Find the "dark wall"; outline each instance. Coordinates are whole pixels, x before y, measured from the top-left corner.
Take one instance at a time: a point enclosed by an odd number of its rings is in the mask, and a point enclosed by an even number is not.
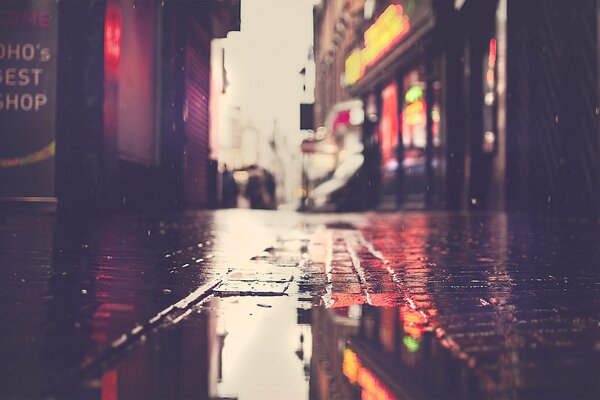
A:
[[[163,36],[161,81],[162,87],[162,118],[160,144],[160,183],[163,189],[162,201],[166,207],[181,207],[183,194],[181,181],[182,173],[182,151],[185,139],[182,116],[183,100],[184,80],[181,71],[184,66],[184,54],[185,28],[184,24],[178,23],[178,19],[183,13],[181,3],[167,2],[163,10]]]
[[[163,64],[162,75],[163,95],[162,100],[161,165],[160,172],[163,185],[163,202],[170,207],[196,206],[207,207],[208,141],[208,102],[210,46],[205,43],[199,43],[197,32],[203,31],[208,24],[206,17],[209,5],[205,3],[174,2],[165,3],[163,14]]]
[[[104,19],[106,3],[102,1],[59,1],[57,88],[57,116],[56,121],[57,143],[56,147],[57,169],[56,181],[59,210],[66,213],[73,213],[89,211],[98,211],[104,207],[105,182],[103,178],[103,98],[104,78],[103,45]]]
[[[597,217],[600,213],[599,183],[600,179],[597,101],[598,57],[596,2],[589,0],[571,1],[508,1],[508,51],[507,148],[507,201],[510,209],[524,209],[564,216]]]
[[[465,17],[456,13],[452,2],[440,1],[435,1],[434,6],[437,17],[436,26],[436,43],[439,43],[438,51],[444,54],[445,60],[445,94],[444,109],[446,121],[445,143],[446,175],[446,208],[455,210],[464,208],[466,204],[466,193],[467,183],[465,177],[466,171],[465,158],[466,160],[468,139],[467,134],[467,102],[465,90],[465,67],[464,50],[467,33]]]
[[[126,111],[116,111],[120,104],[118,96],[123,77],[120,73],[105,76],[104,42],[104,26],[107,1],[61,0],[59,4],[57,83],[57,193],[59,209],[67,213],[99,213],[124,209],[139,210],[172,209],[187,206],[209,206],[209,187],[216,187],[209,174],[208,145],[208,114],[210,38],[215,28],[231,28],[209,18],[217,5],[207,2],[166,1],[161,9],[160,55],[158,71],[160,91],[149,88],[148,92],[161,92],[158,165],[146,166],[134,159],[126,159],[119,155],[116,122],[128,116]],[[130,147],[155,137],[154,131],[147,136],[142,131]],[[198,32],[202,32],[202,43],[197,42]],[[133,29],[130,25],[124,24],[123,29]]]

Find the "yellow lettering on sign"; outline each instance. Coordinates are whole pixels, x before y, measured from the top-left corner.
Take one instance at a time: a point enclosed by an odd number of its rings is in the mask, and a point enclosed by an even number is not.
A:
[[[361,53],[359,49],[355,49],[345,60],[345,81],[346,85],[353,85],[359,80],[363,73],[361,58]]]
[[[403,7],[400,5],[390,5],[380,16],[371,27],[368,28],[364,35],[364,40],[365,46],[361,53],[363,63],[367,66],[371,65],[381,57],[384,53],[388,51],[391,46],[397,42],[408,33],[410,26],[408,18],[403,12]]]
[[[365,68],[373,64],[385,54],[408,33],[410,26],[409,18],[404,13],[403,6],[391,4],[364,33],[364,47],[358,56],[355,49],[348,57],[345,64],[346,82],[349,86],[355,83],[364,75]]]

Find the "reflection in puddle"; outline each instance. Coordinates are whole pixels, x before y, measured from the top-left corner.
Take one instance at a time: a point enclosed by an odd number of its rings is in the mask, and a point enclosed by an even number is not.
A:
[[[304,310],[296,308],[297,300],[286,297],[216,297],[195,308],[188,317],[176,323],[169,321],[136,346],[120,360],[102,373],[88,380],[79,388],[69,392],[70,396],[108,399],[125,398],[215,398],[267,399],[271,398],[304,399],[309,398],[309,378],[312,347],[310,326],[307,320],[311,315]]]
[[[333,398],[380,399],[408,398],[415,397],[460,398],[481,396],[482,392],[475,384],[466,365],[458,361],[421,322],[421,318],[410,307],[374,307],[367,305],[355,305],[347,307],[332,309],[314,308],[312,312],[312,326],[314,349],[311,378],[311,398],[327,399]]]
[[[423,323],[422,317],[409,307],[377,307],[357,304],[329,309],[319,305],[320,299],[300,302],[294,297],[249,297],[215,297],[196,307],[187,318],[166,323],[136,346],[116,363],[68,394],[80,397],[108,399],[127,398],[290,399],[387,399],[411,397],[473,397],[481,394],[464,363],[460,362],[445,349]]]

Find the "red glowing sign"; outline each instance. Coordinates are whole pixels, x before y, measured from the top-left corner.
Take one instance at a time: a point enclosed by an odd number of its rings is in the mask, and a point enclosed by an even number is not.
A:
[[[486,74],[486,82],[489,88],[494,88],[495,78],[494,67],[495,67],[497,55],[496,43],[496,39],[492,38],[490,41],[489,45],[488,64],[488,68]]]
[[[398,104],[397,87],[395,83],[390,83],[382,92],[382,115],[380,129],[380,138],[382,157],[382,165],[386,166],[397,162],[396,152],[398,143]]]
[[[110,67],[117,68],[119,64],[121,52],[122,23],[121,18],[121,12],[118,6],[113,4],[109,4],[106,10],[104,42],[105,64]]]
[[[496,39],[491,39],[489,45],[488,68],[493,69],[495,65],[496,61]]]
[[[346,111],[341,111],[336,117],[333,123],[333,127],[332,130],[335,134],[337,128],[342,126],[346,126],[350,125],[350,111],[348,110],[344,110]]]

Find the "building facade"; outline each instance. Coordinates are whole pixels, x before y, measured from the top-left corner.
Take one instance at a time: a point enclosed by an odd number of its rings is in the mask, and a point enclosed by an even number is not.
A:
[[[351,98],[345,85],[341,85],[344,72],[344,61],[355,40],[355,32],[361,22],[365,0],[354,1],[350,0],[322,0],[314,7],[314,37],[315,85],[315,123],[316,127],[325,125],[325,120],[329,112],[336,103],[347,100]]]
[[[336,60],[317,64],[317,78],[315,116],[318,122],[336,100],[352,97],[363,100],[365,116],[363,127],[365,165],[363,171],[364,207],[423,209],[497,209],[546,211],[554,214],[593,217],[600,215],[600,185],[598,115],[598,4],[594,1],[561,2],[477,1],[398,0],[394,1],[375,0],[350,2],[331,0],[315,6],[315,48],[323,60]],[[330,20],[337,10],[351,10],[352,27],[340,37]],[[341,39],[343,49],[337,53],[331,51]]]
[[[44,136],[40,131],[50,132],[48,140],[52,145],[50,150],[21,162],[14,163],[26,150],[12,144],[14,155],[0,154],[4,161],[0,173],[1,197],[11,200],[31,200],[58,201],[58,210],[90,212],[123,209],[169,209],[183,207],[208,207],[216,203],[216,160],[211,159],[209,131],[210,115],[210,41],[239,28],[239,0],[196,2],[119,0],[38,2],[33,0],[22,2],[4,2],[0,11],[5,20],[14,20],[1,28],[15,44],[35,43],[37,36],[53,38],[51,43],[43,46],[51,54],[50,61],[32,60],[30,64],[38,63],[42,66],[19,64],[21,60],[2,60],[3,66],[19,69],[42,69],[40,89],[44,89],[50,106],[43,126],[24,128],[25,134]],[[11,110],[4,110],[0,121],[3,126],[14,124]],[[34,25],[22,23],[43,14],[44,21]],[[11,187],[20,179],[30,182],[32,187]],[[3,137],[8,144],[17,143],[19,139]]]

